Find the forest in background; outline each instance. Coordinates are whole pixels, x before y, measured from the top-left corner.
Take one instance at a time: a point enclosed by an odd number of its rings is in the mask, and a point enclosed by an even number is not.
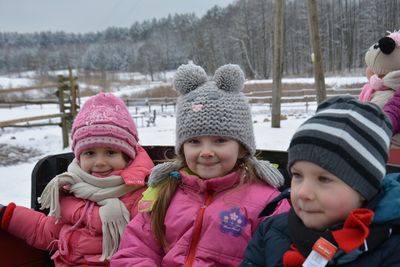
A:
[[[271,77],[273,52],[274,0],[237,0],[225,8],[215,7],[209,10],[203,17],[199,18],[193,14],[181,14],[171,15],[165,18],[135,22],[129,27],[110,27],[104,31],[81,34],[61,32],[47,32],[25,33],[0,32],[0,73],[6,73],[32,70],[42,73],[52,70],[64,69],[68,67],[88,71],[116,71],[139,72],[153,76],[154,73],[175,69],[181,64],[191,61],[204,67],[208,73],[213,73],[218,66],[228,63],[239,64],[244,69],[247,78],[265,79]],[[325,72],[335,74],[356,71],[365,66],[364,55],[367,49],[390,31],[398,30],[400,23],[400,0],[324,0],[318,2],[320,38]],[[311,48],[309,40],[309,33],[307,7],[307,0],[286,0],[285,13],[284,76],[312,76]]]

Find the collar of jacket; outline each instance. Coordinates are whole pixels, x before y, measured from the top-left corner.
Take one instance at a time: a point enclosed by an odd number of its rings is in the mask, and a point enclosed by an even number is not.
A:
[[[203,192],[210,190],[215,192],[219,192],[231,188],[239,183],[243,172],[242,170],[238,170],[230,173],[224,176],[215,178],[207,179],[202,179],[195,174],[191,174],[184,168],[179,171],[181,176],[182,182],[183,185],[191,188],[196,191]]]

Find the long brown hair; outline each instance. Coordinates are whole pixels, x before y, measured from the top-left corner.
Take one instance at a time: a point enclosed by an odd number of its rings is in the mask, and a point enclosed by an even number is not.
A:
[[[152,210],[151,217],[151,224],[155,237],[160,243],[160,244],[165,250],[169,244],[167,243],[165,235],[165,226],[164,222],[167,211],[171,201],[175,193],[177,188],[181,181],[173,177],[169,177],[156,185],[159,189],[157,198],[154,203]],[[250,156],[246,150],[240,145],[243,150],[245,151],[246,155],[240,159],[238,159],[237,163],[232,171],[243,169],[246,174],[241,176],[240,185],[247,183],[254,182],[260,182],[257,176],[253,165],[250,159]],[[183,155],[181,154],[176,157],[174,161],[180,162],[179,169],[187,167],[187,165]]]
[[[161,246],[165,249],[168,245],[165,238],[165,227],[164,222],[166,213],[170,204],[171,200],[175,193],[176,189],[180,183],[180,180],[173,177],[168,177],[156,185],[159,189],[157,198],[154,203],[151,215],[151,225],[156,239],[160,242]],[[178,162],[178,169],[180,169],[187,166],[183,156],[177,156],[174,161]]]

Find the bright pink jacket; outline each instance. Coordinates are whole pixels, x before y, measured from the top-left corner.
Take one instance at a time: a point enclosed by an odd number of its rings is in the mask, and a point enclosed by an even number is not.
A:
[[[139,213],[127,226],[118,251],[111,260],[111,266],[185,266],[229,266],[238,266],[242,260],[245,249],[251,237],[262,219],[257,217],[267,203],[278,195],[279,191],[262,182],[251,183],[238,186],[241,172],[237,171],[220,178],[205,180],[200,179],[196,176],[186,174],[184,171],[180,171],[182,183],[177,189],[165,217],[166,239],[170,247],[164,251],[155,239],[151,229],[149,213]],[[281,202],[274,214],[287,211],[290,205],[286,202]]]
[[[389,118],[392,124],[393,128],[392,130],[393,134],[396,134],[400,132],[400,89],[397,89],[394,94],[384,106],[383,109],[386,114]]]
[[[109,261],[99,261],[102,251],[102,226],[99,214],[99,207],[96,203],[86,200],[77,198],[71,195],[67,195],[60,198],[61,221],[56,224],[54,217],[23,207],[18,206],[13,210],[12,215],[8,223],[7,231],[15,236],[24,240],[29,244],[39,249],[55,251],[52,257],[56,266],[109,266]],[[134,160],[135,165],[131,171],[138,173],[143,181],[149,173],[153,164],[147,153],[143,153]],[[120,199],[131,213],[131,219],[137,214],[137,204],[145,187],[120,197]],[[81,221],[77,226],[73,227],[80,219]]]

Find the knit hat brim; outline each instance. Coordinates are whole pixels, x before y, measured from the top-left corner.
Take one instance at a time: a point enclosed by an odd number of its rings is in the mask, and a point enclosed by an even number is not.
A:
[[[120,150],[126,154],[130,159],[134,159],[136,154],[135,150],[137,145],[136,139],[127,131],[125,129],[109,124],[95,124],[86,126],[80,128],[75,131],[72,146],[73,151],[75,156],[79,158],[80,154],[85,150],[96,147],[107,147],[116,149]]]
[[[361,163],[356,160],[351,156],[345,155],[348,154],[344,150],[337,147],[333,151],[331,145],[327,144],[325,148],[321,142],[317,146],[306,144],[301,144],[295,145],[291,148],[291,152],[288,160],[290,163],[288,166],[289,170],[294,163],[298,161],[306,161],[311,162],[326,170],[345,181],[350,187],[361,194],[364,198],[369,199],[377,193],[379,186],[379,181],[369,174],[367,170],[364,168],[358,172],[354,172],[353,168],[361,166]],[[316,139],[315,142],[320,142],[320,139]],[[345,177],[345,179],[341,178]]]

